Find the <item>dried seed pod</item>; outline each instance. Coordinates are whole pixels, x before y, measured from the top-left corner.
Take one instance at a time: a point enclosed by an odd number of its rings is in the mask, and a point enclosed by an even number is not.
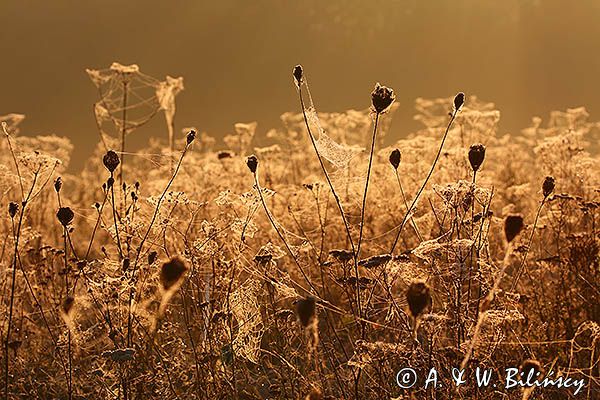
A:
[[[58,210],[56,215],[59,221],[65,228],[70,224],[71,224],[74,218],[74,212],[69,208],[71,207],[60,207]]]
[[[531,359],[526,359],[521,363],[520,369],[523,375],[522,376],[523,380],[527,381],[529,376],[531,376],[533,382],[539,375],[543,374],[543,368],[539,362],[539,361]]]
[[[296,65],[293,70],[293,74],[295,81],[298,86],[300,86],[303,80],[303,69],[301,65]]]
[[[148,264],[151,265],[156,261],[158,254],[156,251],[153,251],[148,254]]]
[[[187,145],[190,145],[194,140],[196,136],[196,132],[194,130],[190,130],[186,137],[186,141]]]
[[[14,202],[10,202],[8,208],[9,216],[12,218],[14,218],[18,211],[19,207],[19,205],[18,204]]]
[[[455,97],[453,102],[455,111],[456,112],[460,111],[465,101],[465,95],[463,92],[459,92]]]
[[[248,167],[252,173],[256,173],[258,165],[258,158],[254,155],[252,155],[248,157],[246,162]]]
[[[483,162],[485,157],[485,153],[486,149],[484,145],[479,143],[480,144],[472,144],[469,149],[468,158],[473,171],[477,172]]]
[[[522,215],[518,214],[511,214],[506,217],[504,225],[504,230],[506,239],[509,243],[521,232],[524,227],[524,223]]]
[[[307,327],[312,321],[315,316],[316,310],[316,301],[314,297],[308,296],[307,298],[298,300],[296,305],[296,309],[297,315],[303,327]]]
[[[62,187],[62,179],[59,175],[55,181],[54,184],[54,188],[57,193],[59,193]]]
[[[416,318],[420,315],[425,311],[431,307],[432,301],[431,292],[429,286],[423,281],[416,281],[411,283],[406,293],[406,297],[411,315]]]
[[[543,182],[542,187],[543,194],[544,198],[547,198],[554,191],[555,187],[555,178],[551,176],[546,176]]]
[[[401,161],[401,153],[399,149],[395,149],[390,153],[389,160],[390,164],[392,165],[395,170],[397,170]]]
[[[69,315],[70,313],[73,309],[75,299],[71,296],[68,296],[64,301],[62,304],[62,311],[63,311],[65,315]]]
[[[103,159],[103,163],[104,165],[111,174],[114,172],[120,163],[120,161],[119,157],[115,151],[111,150],[110,150],[104,155]]]
[[[391,106],[395,99],[395,95],[393,89],[381,85],[377,83],[374,90],[371,94],[372,98],[372,103],[374,110],[378,113],[383,113]]]
[[[177,284],[183,276],[188,269],[183,260],[178,257],[173,257],[172,259],[165,263],[161,266],[160,275],[160,281],[162,286],[164,290],[168,290]]]

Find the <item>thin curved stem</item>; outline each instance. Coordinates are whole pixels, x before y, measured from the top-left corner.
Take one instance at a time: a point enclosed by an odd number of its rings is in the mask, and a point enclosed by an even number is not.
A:
[[[417,202],[433,173],[442,151],[447,136],[452,124],[455,119],[457,114],[457,110],[454,110],[451,116],[451,118],[448,124],[441,142],[440,146],[427,176],[419,190],[413,200],[411,205],[407,211],[398,229],[398,232],[391,247],[390,254],[394,254],[393,253],[397,244],[403,228],[409,216]]]

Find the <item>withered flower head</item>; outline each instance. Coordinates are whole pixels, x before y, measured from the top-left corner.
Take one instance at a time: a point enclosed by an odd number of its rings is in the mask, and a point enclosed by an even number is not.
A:
[[[168,290],[178,283],[188,269],[183,260],[178,257],[173,257],[172,259],[165,263],[161,266],[160,275],[160,281],[164,290]]]
[[[465,100],[465,94],[462,92],[460,92],[455,96],[454,101],[454,108],[456,112],[460,111],[460,110],[464,104]]]
[[[389,161],[393,168],[397,170],[401,161],[401,154],[400,150],[396,148],[391,152],[389,157]]]
[[[75,300],[74,297],[70,296],[68,296],[64,301],[62,305],[62,311],[65,313],[63,314],[69,315],[73,308]]]
[[[524,227],[524,223],[522,215],[518,214],[511,214],[506,217],[504,225],[504,230],[506,238],[509,243],[521,232]]]
[[[59,193],[62,187],[62,179],[59,175],[55,181],[54,183],[54,187],[56,192]]]
[[[296,306],[296,311],[299,319],[303,327],[307,327],[311,322],[315,316],[316,306],[316,301],[314,297],[308,296],[307,298],[298,300]]]
[[[71,207],[60,207],[58,210],[56,215],[59,221],[65,228],[70,224],[71,224],[74,218],[74,212],[69,208]]]
[[[371,95],[372,97],[372,103],[374,110],[378,113],[383,113],[391,106],[395,99],[395,95],[393,89],[381,85],[377,83]]]
[[[478,171],[484,160],[486,148],[483,144],[477,143],[479,144],[472,144],[469,149],[468,158],[473,171]]]
[[[148,264],[151,265],[156,261],[158,254],[156,251],[153,251],[148,254]]]
[[[543,194],[544,198],[547,198],[554,191],[555,187],[555,178],[551,176],[546,176],[543,182],[542,187]]]
[[[303,69],[301,65],[296,65],[293,70],[293,75],[296,83],[299,87],[301,85],[303,78]]]
[[[522,362],[520,368],[523,375],[523,380],[527,380],[527,379],[530,374],[534,381],[538,376],[538,373],[543,375],[543,368],[539,362],[539,361],[531,359],[527,359]]]
[[[431,292],[429,286],[423,281],[416,281],[411,283],[406,293],[406,297],[411,315],[416,318],[420,315],[426,310],[431,307],[432,301]]]
[[[111,150],[110,150],[104,155],[103,159],[103,163],[104,165],[111,174],[114,172],[120,163],[120,161],[119,157],[115,151]]]
[[[18,211],[19,207],[19,205],[18,204],[14,202],[10,202],[8,208],[9,216],[12,218],[14,218]]]
[[[187,145],[190,145],[194,140],[196,136],[196,132],[193,130],[189,130],[191,131],[187,134],[186,141]]]
[[[252,173],[256,173],[258,164],[258,158],[254,155],[250,155],[247,159],[247,161],[246,162],[249,169]]]

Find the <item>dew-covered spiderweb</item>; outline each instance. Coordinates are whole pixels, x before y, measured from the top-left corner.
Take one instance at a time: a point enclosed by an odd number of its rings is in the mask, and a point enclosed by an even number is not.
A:
[[[174,118],[176,109],[175,98],[184,88],[182,77],[176,78],[168,76],[163,82],[141,72],[139,66],[134,64],[126,66],[115,62],[109,68],[96,70],[87,68],[86,72],[98,90],[100,99],[94,105],[94,115],[103,143],[107,149],[114,149],[119,148],[124,151],[126,137],[134,131],[148,122],[160,111],[164,111],[170,147],[173,150],[174,124]]]

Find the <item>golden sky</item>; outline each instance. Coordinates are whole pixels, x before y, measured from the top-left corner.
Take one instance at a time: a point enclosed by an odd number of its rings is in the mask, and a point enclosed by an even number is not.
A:
[[[85,73],[85,68],[106,68],[114,61],[139,64],[143,72],[164,80],[166,74],[185,77],[185,90],[178,98],[177,129],[193,125],[218,137],[230,131],[234,122],[259,121],[259,135],[278,125],[281,112],[299,110],[290,72],[294,65],[302,62],[310,82],[313,97],[319,111],[339,111],[350,108],[367,108],[372,88],[377,81],[395,88],[401,108],[396,115],[391,134],[397,138],[418,126],[412,121],[414,98],[450,96],[461,90],[497,104],[502,114],[501,130],[514,132],[526,126],[534,115],[545,117],[550,110],[585,105],[594,118],[600,114],[600,97],[597,93],[600,69],[600,1],[509,0],[299,1],[260,0],[256,1],[125,1],[3,0],[1,8],[0,39],[0,114],[18,112],[28,115],[21,129],[26,134],[53,133],[69,137],[75,144],[74,168],[82,166],[98,139],[92,112],[97,92]],[[136,132],[130,142],[137,146],[153,135],[166,135],[163,121]]]

